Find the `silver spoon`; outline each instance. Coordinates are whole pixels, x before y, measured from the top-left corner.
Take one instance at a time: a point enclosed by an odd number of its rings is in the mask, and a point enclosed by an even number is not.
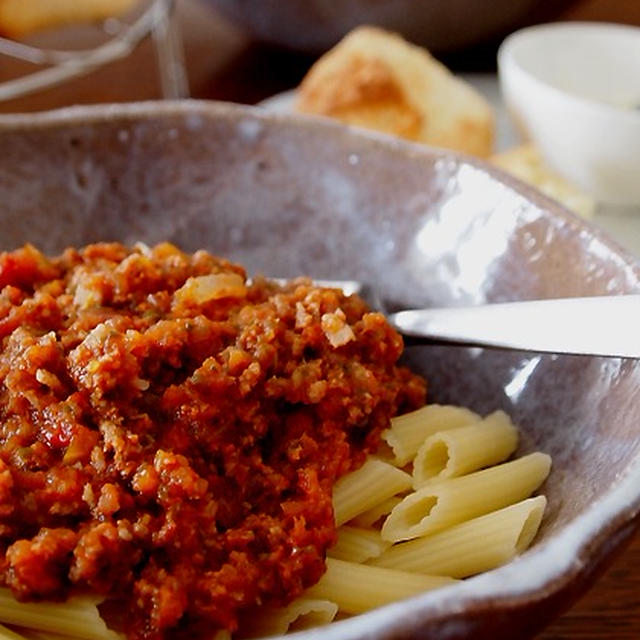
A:
[[[435,342],[563,354],[640,358],[640,294],[565,298],[487,304],[468,307],[454,307],[405,310],[386,314],[389,322],[403,335]],[[318,285],[342,288],[346,294],[358,293],[369,299],[368,290],[357,281],[317,281]],[[373,299],[373,306],[383,311],[380,301]]]
[[[388,321],[404,335],[452,343],[541,352],[640,358],[640,295],[627,295],[566,298],[490,304],[471,307],[459,307],[409,310],[388,314]]]

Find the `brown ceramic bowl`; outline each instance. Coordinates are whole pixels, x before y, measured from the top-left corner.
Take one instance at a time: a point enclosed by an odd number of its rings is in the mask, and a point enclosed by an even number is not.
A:
[[[486,3],[473,0],[207,0],[211,5],[261,40],[296,50],[318,53],[331,47],[350,30],[361,24],[374,24],[400,33],[409,39],[436,51],[450,51],[485,41],[502,35],[533,20],[548,19],[575,0],[556,0],[552,6],[542,8],[537,0],[493,0],[489,11]]]
[[[37,115],[0,117],[0,211],[4,249],[30,241],[50,252],[97,240],[158,242],[167,239],[191,250],[202,247],[244,262],[252,270],[284,276],[306,273],[322,278],[356,278],[375,285],[389,305],[455,304],[543,297],[626,293],[640,291],[640,269],[634,260],[605,236],[535,192],[476,160],[346,129],[334,123],[273,115],[231,105],[186,102],[72,109]],[[315,640],[511,638],[530,637],[581,594],[636,527],[640,504],[640,363],[618,359],[557,356],[448,347],[420,346],[407,349],[407,360],[430,379],[431,401],[462,403],[483,413],[499,407],[511,413],[523,430],[521,452],[538,449],[551,453],[555,465],[543,491],[550,501],[541,533],[532,548],[511,564],[463,582],[344,621],[305,636]]]

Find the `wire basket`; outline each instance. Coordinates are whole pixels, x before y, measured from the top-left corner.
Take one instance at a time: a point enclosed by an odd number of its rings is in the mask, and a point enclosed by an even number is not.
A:
[[[137,9],[121,19],[110,18],[100,24],[101,42],[88,48],[74,49],[55,49],[35,44],[20,42],[0,37],[0,57],[5,56],[30,63],[35,70],[0,83],[0,101],[12,100],[50,88],[87,74],[112,62],[129,56],[143,39],[150,35],[153,41],[162,95],[167,100],[187,97],[189,92],[181,38],[173,13],[174,0],[149,0],[140,4]]]

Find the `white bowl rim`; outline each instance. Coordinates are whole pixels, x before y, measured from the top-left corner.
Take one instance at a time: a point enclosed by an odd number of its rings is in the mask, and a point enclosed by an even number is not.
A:
[[[574,104],[589,110],[594,114],[606,117],[615,117],[620,121],[626,121],[629,126],[640,126],[640,110],[627,108],[595,99],[591,99],[560,88],[544,80],[530,72],[516,57],[515,50],[524,40],[546,35],[551,32],[616,33],[625,32],[640,39],[640,27],[620,23],[588,21],[567,21],[534,25],[517,30],[506,37],[499,46],[497,54],[498,72],[502,82],[507,73],[514,73],[534,86],[541,91],[545,91],[551,96]]]

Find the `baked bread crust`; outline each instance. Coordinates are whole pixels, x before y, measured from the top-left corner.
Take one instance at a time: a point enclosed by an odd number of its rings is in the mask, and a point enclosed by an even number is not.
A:
[[[494,137],[494,122],[491,106],[473,87],[453,74],[425,50],[409,43],[399,36],[376,27],[364,26],[354,30],[313,65],[299,87],[296,107],[298,111],[331,117],[348,124],[365,127],[411,140],[485,157],[492,153]]]
[[[0,0],[0,35],[11,38],[20,38],[36,32],[65,25],[87,23],[103,20],[121,15],[133,7],[138,0]]]
[[[526,143],[497,154],[491,158],[492,163],[521,180],[534,186],[547,195],[558,201],[571,210],[587,218],[594,216],[596,205],[594,198],[567,180],[549,167],[545,162],[539,150],[531,143]]]

